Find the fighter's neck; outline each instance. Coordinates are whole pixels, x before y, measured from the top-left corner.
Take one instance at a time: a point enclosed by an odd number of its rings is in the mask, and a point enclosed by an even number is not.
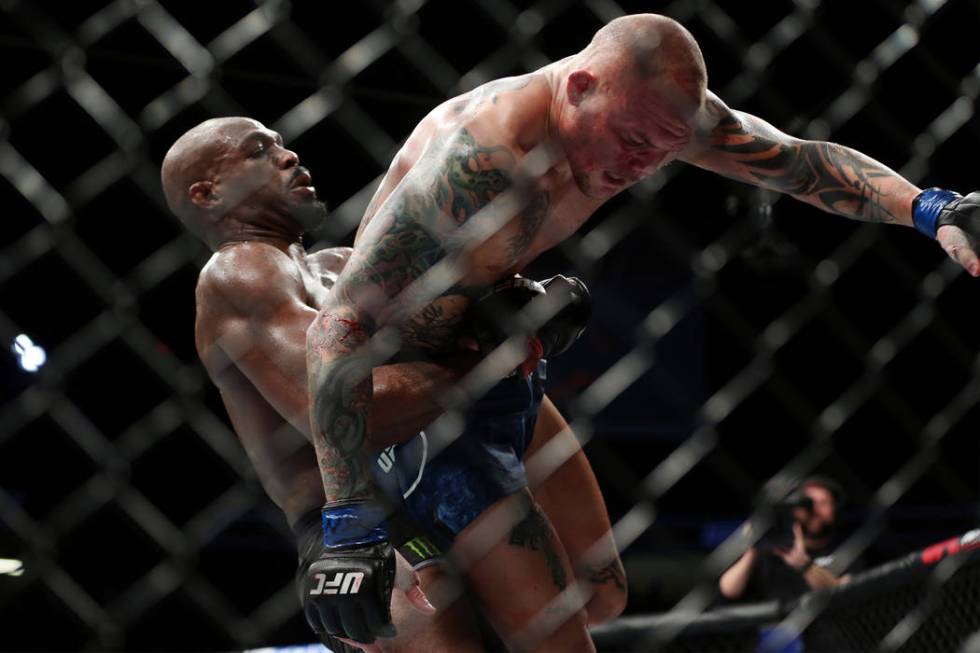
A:
[[[573,55],[553,63],[542,70],[550,88],[550,99],[546,121],[546,131],[550,140],[555,143],[560,143],[558,131],[561,115],[565,108],[565,95],[563,91],[564,81],[570,71],[574,68],[577,58]]]
[[[289,230],[271,226],[248,223],[235,223],[233,227],[220,236],[214,248],[216,251],[225,247],[236,244],[248,242],[260,242],[268,244],[287,252],[291,245],[298,244],[302,247],[302,232],[298,230]]]

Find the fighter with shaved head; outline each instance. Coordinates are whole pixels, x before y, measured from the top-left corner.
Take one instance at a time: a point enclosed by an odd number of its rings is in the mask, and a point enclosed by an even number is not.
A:
[[[280,135],[245,117],[208,120],[185,133],[168,151],[161,170],[164,192],[171,210],[216,253],[201,272],[197,289],[196,344],[201,359],[220,391],[233,425],[268,495],[284,512],[291,527],[298,532],[307,514],[323,502],[323,490],[310,442],[305,363],[305,332],[337,273],[342,267],[349,250],[338,248],[307,255],[300,237],[322,224],[327,208],[318,200],[309,171],[300,165],[296,154],[284,148]],[[378,400],[369,417],[373,442],[365,445],[376,451],[398,440],[412,437],[439,413],[433,392],[459,375],[444,366],[420,363],[380,367],[375,379]],[[409,602],[429,621],[434,611],[418,584],[419,577],[402,573]],[[467,614],[447,609],[439,620],[446,626],[426,629],[433,635],[443,634],[454,642],[454,623],[468,623]],[[400,596],[394,603],[396,614],[408,614]],[[436,637],[428,641],[439,649],[440,640]]]
[[[322,634],[317,602],[335,593],[358,599],[378,590],[354,575],[323,575],[311,586],[304,574],[324,549],[320,510],[326,497],[311,439],[306,362],[306,332],[319,308],[328,303],[331,286],[349,257],[350,247],[307,253],[301,236],[319,226],[327,215],[308,172],[276,132],[249,118],[220,118],[206,121],[185,133],[168,151],[160,173],[170,209],[215,252],[200,274],[197,289],[196,343],[199,355],[222,397],[234,427],[269,496],[282,509],[297,538],[301,562],[298,584],[306,613]],[[401,589],[377,614],[377,619],[391,619],[396,628],[344,632],[366,643],[383,634],[372,648],[383,650],[476,651],[487,646],[467,599],[457,600],[460,583],[443,562],[442,525],[477,516],[493,501],[500,482],[530,484],[577,562],[573,572],[593,587],[586,607],[593,624],[615,617],[625,605],[625,582],[599,489],[583,452],[553,404],[540,394],[541,383],[516,377],[477,404],[484,423],[497,425],[504,436],[526,437],[526,453],[552,452],[518,479],[500,465],[493,440],[465,440],[435,456],[420,431],[443,411],[438,398],[478,361],[479,353],[456,348],[432,362],[419,360],[381,366],[373,373],[373,397],[362,447],[370,453],[376,482],[390,491],[384,519],[400,567],[384,579],[387,598],[393,577]],[[512,597],[532,584],[551,584],[565,573],[535,511],[502,546],[540,558],[539,572],[513,585],[491,575],[466,579],[479,593],[496,594],[499,604],[520,604]],[[579,332],[555,316],[537,334],[551,344]],[[482,306],[544,287],[529,280],[513,280],[511,286],[487,298]],[[542,408],[535,421],[507,411],[512,402],[533,401]],[[468,340],[475,346],[491,331],[476,311]],[[470,477],[473,485],[468,492],[444,490],[455,482],[454,473]],[[336,650],[345,645],[326,636],[324,641]],[[562,287],[569,280],[559,277],[551,287]]]
[[[826,211],[860,220],[913,225],[934,239],[972,275],[979,276],[980,192],[963,197],[941,189],[922,190],[880,163],[846,146],[791,137],[759,118],[730,108],[707,88],[707,71],[697,42],[685,28],[667,17],[647,14],[618,18],[600,30],[583,51],[527,75],[492,81],[439,106],[420,122],[394,159],[361,224],[352,255],[307,334],[314,441],[325,487],[324,532],[331,554],[317,568],[342,572],[355,568],[369,576],[385,574],[392,561],[374,550],[389,537],[377,514],[375,492],[362,447],[375,398],[373,377],[393,351],[420,349],[436,354],[451,347],[469,306],[581,226],[606,200],[672,161],[683,161],[732,178],[791,195]],[[579,596],[558,586],[540,587],[498,618],[524,631],[511,645],[520,649],[591,650]],[[508,579],[535,572],[537,561],[530,557],[487,556],[471,562],[470,572]],[[535,508],[525,488],[501,500],[519,505],[525,513]],[[459,543],[480,526],[479,518],[457,533]],[[346,624],[330,619],[323,628],[342,634]],[[569,567],[564,551],[559,550],[562,568]]]

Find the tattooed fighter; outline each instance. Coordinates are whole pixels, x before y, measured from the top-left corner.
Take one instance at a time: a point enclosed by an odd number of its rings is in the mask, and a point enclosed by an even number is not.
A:
[[[302,572],[321,548],[320,509],[324,501],[323,486],[310,440],[305,367],[306,331],[351,251],[340,247],[307,254],[301,242],[302,234],[320,225],[326,209],[317,199],[310,174],[276,133],[245,117],[208,120],[182,135],[166,155],[161,174],[168,204],[183,223],[215,252],[198,280],[196,340],[200,357],[221,393],[234,427],[268,495],[280,506],[298,539]],[[547,469],[532,469],[532,479],[544,507],[573,551],[580,552],[580,565],[598,590],[588,608],[592,620],[599,623],[616,615],[625,603],[622,569],[610,540],[602,546],[601,536],[610,526],[588,462],[552,404],[545,399],[529,450],[557,448],[569,451],[563,464]],[[469,651],[483,648],[474,616],[466,601],[451,602],[453,592],[438,592],[439,585],[452,587],[439,563],[441,553],[427,533],[402,510],[392,516],[392,540],[399,553],[399,584],[406,592],[394,595],[391,611],[399,636],[383,640],[385,650]],[[455,352],[439,364],[420,362],[386,365],[376,370],[365,447],[374,452],[396,443],[418,446],[418,432],[442,411],[432,399],[474,363],[476,357]],[[420,572],[422,592],[412,571],[400,561],[402,556]],[[412,462],[398,452],[395,472]],[[389,470],[396,456],[376,458]],[[434,617],[425,594],[440,608]],[[529,528],[525,536],[529,542],[540,535]],[[342,645],[324,640],[337,651]]]
[[[963,197],[937,188],[923,191],[877,161],[841,145],[795,139],[755,116],[734,110],[707,89],[707,72],[697,43],[681,25],[663,16],[637,15],[616,19],[599,31],[583,51],[525,76],[493,81],[437,107],[418,125],[395,158],[363,220],[351,259],[308,333],[308,359],[315,445],[326,491],[325,525],[343,517],[349,526],[332,544],[338,571],[355,559],[370,573],[382,574],[392,561],[369,552],[369,544],[385,541],[385,527],[371,517],[372,491],[361,450],[372,399],[372,370],[398,348],[419,347],[437,350],[448,345],[467,305],[494,283],[519,271],[539,254],[571,235],[604,201],[676,159],[742,181],[789,194],[829,212],[860,220],[913,225],[934,239],[973,276],[980,275],[976,250],[980,231],[980,192]],[[564,617],[582,620],[572,609]]]

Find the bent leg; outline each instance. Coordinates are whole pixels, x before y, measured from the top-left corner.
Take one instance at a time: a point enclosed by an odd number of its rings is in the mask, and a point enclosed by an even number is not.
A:
[[[486,617],[511,651],[593,651],[594,647],[588,634],[584,600],[578,593],[568,558],[554,529],[526,488],[497,502],[458,534],[451,556],[463,572],[470,590],[480,603]]]
[[[576,579],[586,584],[592,594],[587,606],[589,624],[593,626],[615,618],[625,608],[627,597],[625,573],[613,538],[608,514],[593,471],[582,449],[567,423],[550,400],[546,396],[541,405],[530,446],[523,457],[530,488],[536,501],[551,521],[571,562]]]

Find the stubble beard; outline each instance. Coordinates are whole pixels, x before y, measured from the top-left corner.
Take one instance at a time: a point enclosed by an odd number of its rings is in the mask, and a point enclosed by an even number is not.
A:
[[[302,226],[304,233],[312,233],[322,226],[328,214],[328,209],[326,203],[318,199],[314,199],[308,202],[291,206],[290,211],[291,216],[298,224]]]

